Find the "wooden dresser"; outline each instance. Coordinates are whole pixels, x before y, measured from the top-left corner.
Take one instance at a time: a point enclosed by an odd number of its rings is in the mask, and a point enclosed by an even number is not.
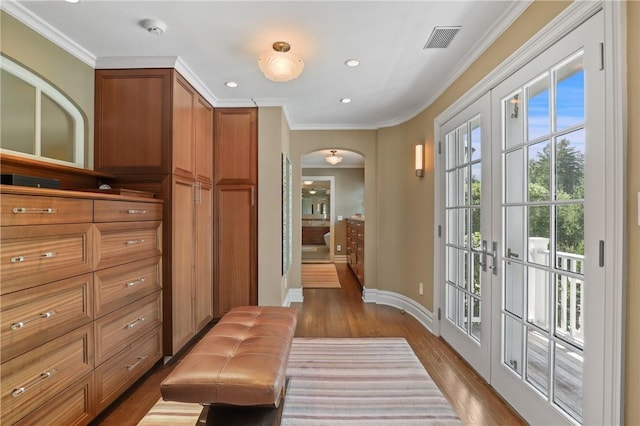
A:
[[[4,186],[0,185],[0,363],[0,382],[1,424],[87,424],[162,357],[162,303],[161,248],[162,202],[158,200],[81,192]]]
[[[347,249],[347,262],[363,288],[365,286],[364,273],[364,238],[365,224],[364,219],[346,219]]]

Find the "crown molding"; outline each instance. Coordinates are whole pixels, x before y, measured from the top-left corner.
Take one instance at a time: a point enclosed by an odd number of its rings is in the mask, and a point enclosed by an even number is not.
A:
[[[129,69],[144,68],[175,68],[178,57],[176,56],[151,56],[147,57],[100,57],[96,59],[95,68],[98,69]]]
[[[53,43],[89,66],[95,69],[96,60],[96,56],[61,32],[46,22],[26,8],[14,0],[2,0],[0,3],[0,9],[13,17],[31,29],[35,31]]]

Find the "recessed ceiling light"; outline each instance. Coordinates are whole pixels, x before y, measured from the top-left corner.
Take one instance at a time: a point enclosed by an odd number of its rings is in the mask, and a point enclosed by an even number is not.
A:
[[[233,88],[234,88],[238,87],[238,83],[234,81],[228,81],[224,83],[226,87]]]
[[[351,98],[344,98],[340,99],[340,102],[344,104],[347,104],[351,102],[352,101]]]
[[[79,0],[65,0],[66,2],[76,4],[74,3],[78,3],[81,1]]]
[[[347,67],[356,67],[360,65],[360,61],[356,59],[350,59],[344,62]]]

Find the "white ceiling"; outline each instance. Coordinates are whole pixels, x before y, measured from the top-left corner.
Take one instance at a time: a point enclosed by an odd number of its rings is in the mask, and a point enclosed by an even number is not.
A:
[[[116,67],[125,62],[122,58],[137,58],[141,66],[165,66],[177,57],[182,69],[190,71],[192,83],[216,106],[282,106],[292,129],[372,129],[398,124],[414,116],[430,104],[529,4],[529,0],[497,1],[242,1],[148,1],[82,0],[77,5],[58,0],[41,1],[4,0],[2,8],[22,20],[37,24],[48,38],[61,39],[86,62],[93,66]],[[304,59],[305,69],[297,80],[281,83],[269,81],[258,71],[257,58],[279,40],[290,42],[292,51]],[[447,49],[422,49],[435,26],[462,26],[461,30]],[[169,26],[164,36],[149,34],[139,23],[147,17],[163,20]],[[350,58],[360,59],[361,65],[355,68],[347,68],[343,63]],[[232,90],[223,84],[231,79],[240,86]],[[353,101],[343,105],[338,101],[346,96]]]

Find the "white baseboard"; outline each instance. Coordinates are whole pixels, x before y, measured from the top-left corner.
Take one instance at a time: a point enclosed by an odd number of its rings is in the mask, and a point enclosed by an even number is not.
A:
[[[293,303],[302,303],[303,301],[303,295],[302,288],[292,288],[288,289],[287,294],[284,301],[283,302],[282,306],[290,306],[292,302]]]
[[[364,288],[363,293],[363,300],[367,303],[375,303],[395,307],[411,315],[428,330],[433,333],[433,314],[424,307],[413,300],[403,295],[393,292],[382,290]]]
[[[347,256],[345,255],[334,255],[334,263],[347,263]]]

